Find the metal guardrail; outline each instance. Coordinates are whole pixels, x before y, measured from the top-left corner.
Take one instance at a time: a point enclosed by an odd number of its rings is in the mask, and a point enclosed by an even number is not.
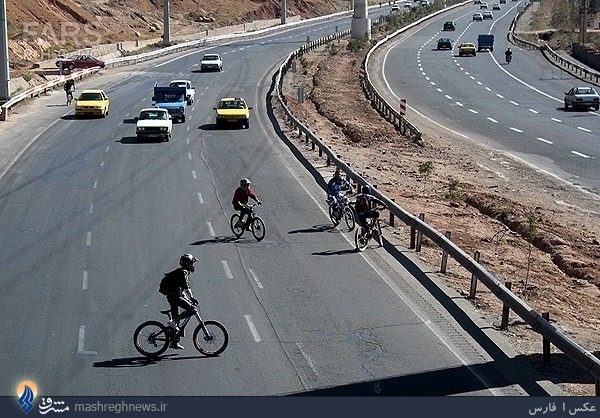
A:
[[[74,72],[72,74],[60,76],[59,78],[33,87],[11,98],[0,106],[0,121],[4,121],[6,120],[9,108],[23,100],[34,97],[47,92],[48,90],[69,80],[81,79],[85,76],[99,71],[100,67],[96,67],[87,69]]]
[[[190,41],[148,52],[140,54],[111,59],[105,61],[105,68],[114,68],[119,66],[135,64],[182,51],[193,48],[208,46],[217,44],[224,41],[237,41],[251,39],[271,33],[289,29],[296,27],[314,23],[319,21],[332,19],[352,13],[352,11],[345,11],[337,13],[276,26],[247,33],[230,34]],[[25,99],[44,93],[55,86],[59,85],[70,79],[81,78],[92,73],[99,71],[99,67],[80,71],[68,75],[64,75],[56,80],[32,87],[17,95],[0,105],[0,121],[5,121],[8,116],[8,111],[11,107]]]
[[[282,93],[283,78],[291,66],[292,61],[308,51],[342,36],[346,36],[350,33],[347,31],[309,43],[291,54],[280,67],[276,76],[276,91],[277,97],[283,108],[288,121],[315,146],[319,147],[319,153],[327,155],[327,160],[345,172],[349,179],[361,185],[368,185],[374,195],[386,203],[390,212],[397,217],[406,225],[418,231],[427,237],[487,287],[491,292],[529,325],[536,332],[540,334],[596,379],[600,381],[600,360],[591,353],[570,339],[500,282],[489,272],[443,234],[439,232],[417,217],[411,214],[375,188],[341,159],[314,133],[294,116],[288,106]],[[425,18],[415,21],[415,25],[439,14],[435,13]],[[386,40],[392,39],[390,35]]]
[[[530,7],[531,3],[527,3],[523,12],[519,12],[512,22],[507,36],[508,40],[513,42],[516,45],[523,48],[535,50],[539,50],[547,59],[560,68],[569,72],[577,77],[600,86],[600,72],[595,71],[584,67],[579,63],[565,58],[557,53],[547,44],[540,45],[523,39],[517,36],[514,32],[517,22],[525,11]]]

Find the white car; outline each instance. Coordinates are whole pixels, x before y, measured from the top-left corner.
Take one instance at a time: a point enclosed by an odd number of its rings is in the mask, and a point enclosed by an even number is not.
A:
[[[474,21],[483,21],[483,17],[481,13],[474,13],[472,19]]]
[[[492,10],[501,10],[501,8],[500,3],[493,3],[492,8]]]
[[[391,9],[392,12],[396,11],[400,11],[400,6],[398,5],[393,5]]]
[[[201,72],[210,70],[217,71],[222,71],[223,59],[217,54],[205,54],[202,59],[200,65]]]
[[[171,138],[172,130],[172,120],[167,109],[152,107],[154,108],[146,108],[141,110],[136,123],[136,135],[138,140],[142,140],[152,138],[159,138],[168,142]]]
[[[187,104],[189,105],[193,104],[193,103],[195,99],[195,87],[192,86],[190,80],[172,80],[169,85],[171,87],[182,87],[186,88],[186,92]]]

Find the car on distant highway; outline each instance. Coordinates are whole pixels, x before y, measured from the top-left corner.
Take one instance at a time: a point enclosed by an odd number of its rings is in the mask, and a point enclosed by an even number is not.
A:
[[[573,109],[580,108],[587,108],[591,107],[596,110],[600,110],[600,97],[594,88],[583,86],[571,88],[565,95],[564,98],[564,105],[565,109],[572,107]]]
[[[472,20],[475,21],[482,21],[483,19],[483,15],[480,13],[474,13],[472,17]]]
[[[484,11],[482,14],[484,20],[487,19],[493,19],[494,17],[492,11]]]
[[[400,6],[398,5],[393,5],[391,9],[392,12],[396,11],[400,11]]]
[[[249,129],[249,111],[253,107],[248,106],[244,99],[240,97],[225,97],[227,98],[222,98],[217,106],[212,109],[216,111],[216,123],[217,129],[226,125],[239,125]]]
[[[488,4],[485,2],[481,2],[480,5],[480,9],[488,9]]]
[[[202,58],[200,65],[201,72],[210,70],[215,71],[222,71],[223,61],[219,54],[205,54]]]
[[[460,44],[459,49],[459,56],[471,55],[476,56],[476,47],[474,43],[466,42],[464,42]]]
[[[437,48],[438,50],[447,49],[452,49],[452,44],[450,39],[448,38],[439,38],[437,42]]]
[[[141,110],[136,122],[136,135],[138,140],[142,140],[150,138],[158,138],[166,141],[170,140],[172,132],[172,119],[167,109],[154,107],[152,108],[146,108]]]
[[[84,90],[76,100],[75,105],[75,116],[99,116],[106,117],[109,112],[109,106],[110,102],[108,97],[103,90]]]
[[[67,58],[61,58],[55,63],[58,68],[61,68],[70,70],[76,69],[97,67],[104,68],[106,63],[102,60],[90,55],[73,55]]]
[[[447,21],[444,23],[443,30],[444,31],[454,31],[455,29],[455,25],[453,21]]]
[[[492,10],[501,10],[501,8],[500,3],[493,3],[492,8]]]

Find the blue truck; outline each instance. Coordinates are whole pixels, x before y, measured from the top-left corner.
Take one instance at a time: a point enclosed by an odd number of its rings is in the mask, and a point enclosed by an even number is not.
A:
[[[483,50],[488,50],[491,52],[493,51],[494,37],[494,35],[490,34],[480,34],[477,39],[478,43],[477,51],[479,52]]]
[[[154,93],[152,98],[155,107],[166,109],[170,115],[172,119],[177,119],[184,123],[186,119],[187,105],[188,101],[186,95],[187,92],[185,87],[160,87],[156,85],[154,87]]]

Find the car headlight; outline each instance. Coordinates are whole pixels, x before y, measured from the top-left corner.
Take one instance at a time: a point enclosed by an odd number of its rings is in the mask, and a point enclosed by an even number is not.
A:
[[[168,130],[168,128],[166,127],[162,127],[161,126],[160,131],[164,131],[163,132]]]
[[[145,127],[137,127],[137,131],[144,131],[145,129]]]

